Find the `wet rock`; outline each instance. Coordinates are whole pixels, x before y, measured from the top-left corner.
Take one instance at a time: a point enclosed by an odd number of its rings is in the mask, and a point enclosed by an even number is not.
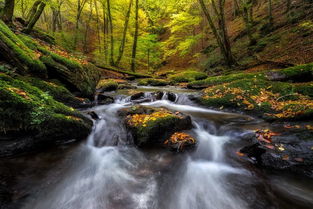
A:
[[[134,100],[143,99],[145,94],[143,93],[145,92],[139,92],[134,94],[129,98],[132,100]]]
[[[154,95],[156,100],[161,100],[163,97],[164,96],[164,92],[160,91],[156,92]]]
[[[176,100],[176,95],[174,93],[170,92],[165,92],[159,91],[155,93],[154,96],[156,100],[162,100],[162,99],[164,96],[165,94],[167,98],[169,101],[175,102]]]
[[[270,138],[263,136],[255,139],[253,144],[246,146],[239,151],[244,154],[248,157],[252,159],[256,164],[263,168],[272,169],[291,172],[299,174],[313,178],[313,132],[305,130],[286,130],[280,135],[274,136]]]
[[[85,117],[76,110],[54,100],[51,96],[47,96],[44,92],[28,83],[14,78],[7,75],[1,74],[0,77],[1,81],[0,86],[0,113],[0,156],[7,156],[37,149],[39,147],[51,147],[49,146],[76,140],[85,139],[90,133],[93,124],[91,120]]]
[[[119,111],[119,115],[123,117],[125,122],[126,127],[133,137],[135,144],[139,146],[147,146],[160,145],[164,143],[166,139],[168,139],[176,132],[187,130],[192,128],[191,117],[175,111],[175,113],[163,108],[153,108],[141,106],[135,106],[135,107],[123,109]]]
[[[164,145],[174,151],[180,152],[184,151],[184,150],[195,146],[196,144],[196,139],[194,138],[190,135],[186,133],[180,132],[175,132],[170,138],[164,142]]]
[[[102,94],[99,94],[97,97],[97,103],[100,105],[105,105],[114,103],[114,99],[113,97]]]
[[[86,113],[91,116],[92,119],[96,120],[100,119],[100,118],[97,113],[96,113],[93,111]]]
[[[176,101],[176,95],[174,93],[168,92],[167,97],[168,95],[168,100],[174,102]]]

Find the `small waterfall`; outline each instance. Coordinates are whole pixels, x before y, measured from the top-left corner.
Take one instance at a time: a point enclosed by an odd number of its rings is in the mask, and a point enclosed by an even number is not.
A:
[[[124,126],[117,115],[118,110],[133,105],[129,97],[121,96],[117,97],[114,104],[97,106],[91,109],[99,115],[100,120],[95,121],[94,128],[86,143],[80,147],[79,154],[72,160],[79,164],[67,169],[59,182],[55,185],[51,185],[45,193],[41,193],[27,203],[24,209],[245,209],[245,202],[232,194],[226,179],[227,175],[248,175],[243,170],[232,167],[224,161],[224,147],[231,139],[227,136],[219,136],[196,121],[199,115],[218,115],[218,117],[239,117],[232,114],[223,113],[194,106],[187,95],[175,94],[175,101],[169,101],[169,94],[164,92],[161,100],[156,100],[155,93],[145,93],[144,97],[152,100],[141,104],[153,107],[165,107],[175,111],[180,111],[191,115],[194,121],[194,128],[190,131],[198,140],[198,146],[194,151],[181,154],[173,154],[166,150],[159,150],[157,154],[140,150],[132,146]],[[170,188],[174,193],[168,196],[169,200],[167,204],[161,204],[161,200],[158,195],[166,193]],[[179,172],[177,183],[168,188],[177,176]],[[167,173],[173,173],[165,179],[161,177]],[[164,181],[164,187],[160,187],[160,181]],[[171,157],[163,158],[159,155]]]

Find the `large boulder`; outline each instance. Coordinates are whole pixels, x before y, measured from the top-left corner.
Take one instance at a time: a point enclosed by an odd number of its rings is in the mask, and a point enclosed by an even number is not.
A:
[[[97,84],[100,78],[100,74],[95,66],[91,64],[82,65],[74,61],[61,57],[57,55],[53,54],[54,55],[42,56],[41,61],[46,65],[48,72],[49,78],[53,79],[57,79],[63,83],[66,87],[68,89],[73,92],[78,96],[93,99]]]
[[[190,116],[185,115],[179,112],[172,112],[164,108],[153,108],[141,106],[133,106],[133,107],[120,110],[119,115],[123,117],[125,121],[126,128],[132,134],[135,144],[139,146],[148,146],[159,145],[164,144],[165,140],[171,137],[175,133],[183,130],[187,130],[192,128],[192,124]]]
[[[22,74],[30,74],[35,75],[42,78],[47,78],[47,71],[46,67],[39,59],[38,54],[27,46],[1,19],[0,21],[0,55],[4,60],[18,68],[17,71]]]
[[[7,156],[48,146],[77,140],[85,139],[89,134],[92,128],[92,121],[88,119],[72,108],[65,105],[54,100],[49,94],[44,92],[28,83],[11,77],[0,72],[0,140],[1,144],[0,149],[0,156]]]

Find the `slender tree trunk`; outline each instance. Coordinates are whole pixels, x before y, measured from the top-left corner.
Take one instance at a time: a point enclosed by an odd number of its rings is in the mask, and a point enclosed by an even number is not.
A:
[[[271,27],[273,25],[273,21],[272,8],[272,0],[268,0],[268,21],[270,22],[268,22]]]
[[[232,66],[232,65],[236,64],[236,62],[234,58],[232,53],[231,46],[227,29],[226,25],[224,9],[225,7],[225,0],[219,0],[220,19],[221,25],[221,30],[223,34],[223,40],[225,48],[227,59],[226,63],[228,66]]]
[[[79,23],[83,9],[87,1],[88,0],[77,0],[77,11],[76,18],[75,29],[74,44],[74,48],[76,48],[78,40],[79,24]]]
[[[44,2],[41,2],[35,14],[31,20],[29,22],[25,31],[26,33],[30,33],[40,17],[43,12],[46,5]]]
[[[15,0],[5,0],[5,4],[3,9],[2,10],[1,14],[1,18],[4,22],[8,24],[11,23],[12,23],[13,14],[14,12]]]
[[[40,5],[41,1],[42,0],[39,0],[35,1],[27,15],[26,20],[27,18],[27,25],[30,21],[34,16],[35,15],[39,5]]]
[[[98,46],[99,53],[101,53],[102,49],[101,51],[101,43],[100,30],[99,15],[98,4],[97,0],[94,0],[94,2],[96,13],[96,21],[97,25],[96,26],[97,30]]]
[[[108,26],[108,22],[106,12],[106,8],[105,1],[102,2],[103,12],[103,34],[104,38],[103,39],[104,49],[105,63],[108,63],[108,46],[107,42]]]
[[[291,13],[290,15],[291,5],[291,0],[286,0],[286,13],[288,18],[290,18],[290,17]]]
[[[219,0],[218,8],[216,5],[214,1],[212,1],[212,6],[217,16],[219,29],[217,29],[209,12],[203,0],[198,0],[204,14],[215,37],[218,45],[221,51],[222,56],[224,57],[225,63],[229,66],[236,64],[236,62],[232,54],[231,47],[225,22],[224,10],[225,2],[224,0]]]
[[[84,39],[83,50],[85,54],[89,53],[88,44],[88,33],[90,29],[90,23],[92,18],[93,10],[92,4],[92,0],[90,0],[90,11],[89,15],[88,20],[86,23],[85,31],[84,35]]]
[[[133,0],[130,0],[129,3],[129,5],[125,20],[123,32],[123,35],[121,43],[119,50],[119,54],[117,59],[115,63],[118,66],[123,56],[126,40],[127,31],[130,17],[131,11]]]
[[[113,67],[114,65],[114,40],[113,27],[113,23],[112,19],[111,10],[110,0],[107,0],[107,12],[109,25],[110,39],[111,43],[110,44],[110,63]]]
[[[238,16],[240,12],[240,8],[237,0],[233,0],[233,16],[236,17]]]
[[[139,28],[139,24],[138,20],[139,16],[139,0],[135,0],[136,3],[135,8],[135,31],[133,45],[132,52],[131,67],[131,71],[135,72],[136,68],[136,62],[137,46],[138,36]]]
[[[250,0],[242,0],[240,1],[242,10],[241,13],[241,15],[245,24],[247,34],[249,39],[249,43],[250,45],[254,45],[256,42],[256,41],[253,36],[252,32],[253,18],[250,16],[254,15],[250,13],[252,12],[251,8],[253,7],[253,2]]]

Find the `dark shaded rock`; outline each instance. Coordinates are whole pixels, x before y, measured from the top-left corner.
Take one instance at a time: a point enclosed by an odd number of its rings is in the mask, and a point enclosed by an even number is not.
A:
[[[98,94],[100,95],[97,95],[97,103],[100,105],[105,105],[114,103],[114,99],[113,97],[102,94]]]
[[[96,120],[100,119],[100,118],[97,113],[96,113],[93,111],[86,113],[91,116],[92,119]]]
[[[141,92],[137,93],[131,96],[130,99],[132,100],[136,100],[144,98],[144,94],[145,96],[144,92]]]
[[[169,101],[175,102],[177,97],[176,96],[174,93],[168,92],[167,95]]]
[[[164,94],[164,92],[160,91],[159,91],[154,94],[156,99],[157,100],[161,100],[163,98]]]
[[[264,168],[291,172],[313,178],[313,132],[305,130],[296,130],[285,130],[281,135],[272,137],[271,142],[266,142],[262,140],[253,140],[254,144],[246,146],[239,151],[245,154],[250,158],[258,165]]]

